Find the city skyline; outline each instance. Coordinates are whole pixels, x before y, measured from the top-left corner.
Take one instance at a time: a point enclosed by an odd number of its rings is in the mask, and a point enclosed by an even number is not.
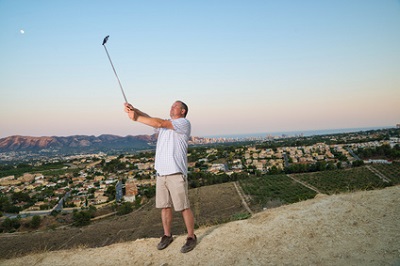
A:
[[[394,126],[400,122],[400,78],[398,74],[400,70],[400,1],[249,1],[188,2],[182,1],[113,1],[20,1],[2,0],[0,4],[0,59],[0,138],[13,135],[54,136],[113,134],[122,136],[154,133],[152,129],[129,120],[123,110],[123,98],[102,44],[104,36],[110,35],[107,47],[129,101],[144,112],[157,117],[168,118],[170,107],[175,100],[182,100],[189,105],[188,119],[192,122],[192,136],[203,136],[352,128],[383,127]]]

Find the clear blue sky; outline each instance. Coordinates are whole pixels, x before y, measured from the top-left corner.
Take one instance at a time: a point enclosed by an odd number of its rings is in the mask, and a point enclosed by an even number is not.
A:
[[[154,133],[152,129],[130,121],[123,111],[123,98],[102,44],[103,37],[110,35],[107,47],[129,101],[144,112],[157,117],[168,118],[170,107],[175,100],[182,100],[189,105],[188,117],[192,123],[192,135],[198,136],[381,126],[393,126],[400,121],[400,1],[390,0],[264,1],[137,1],[100,1],[0,0],[0,138],[12,135],[52,136],[116,134],[122,136]]]

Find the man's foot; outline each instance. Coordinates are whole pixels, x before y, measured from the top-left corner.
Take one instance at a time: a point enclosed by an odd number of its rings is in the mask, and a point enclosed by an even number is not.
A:
[[[182,253],[186,253],[194,249],[197,243],[197,238],[195,234],[194,237],[195,238],[189,237],[187,238],[186,241],[185,245],[182,246],[181,251]]]
[[[157,248],[159,250],[165,249],[173,240],[172,234],[171,236],[167,236],[165,235],[160,239],[162,240],[158,243]]]

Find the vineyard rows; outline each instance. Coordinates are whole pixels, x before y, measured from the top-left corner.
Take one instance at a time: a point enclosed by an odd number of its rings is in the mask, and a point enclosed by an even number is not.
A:
[[[343,170],[326,171],[302,174],[292,174],[291,176],[296,179],[315,188],[322,193],[330,195],[346,192],[352,192],[362,190],[367,190],[380,189],[389,186],[400,184],[400,163],[392,163],[394,164],[380,165],[375,164],[372,166],[392,181],[390,182],[385,182],[379,177],[365,167],[361,167]],[[293,180],[286,175],[265,175],[265,176],[242,179],[239,182],[242,187],[244,192],[250,199],[252,208],[257,209],[276,207],[285,204],[289,204],[308,199],[314,198],[317,192]]]
[[[255,209],[277,207],[281,205],[293,203],[315,197],[316,192],[294,181],[289,177],[285,175],[268,175],[264,176],[238,180],[245,194],[251,198],[251,206]]]
[[[392,181],[393,185],[399,185],[400,183],[400,163],[394,163],[390,164],[375,164],[371,166],[376,169],[383,174],[389,179]]]

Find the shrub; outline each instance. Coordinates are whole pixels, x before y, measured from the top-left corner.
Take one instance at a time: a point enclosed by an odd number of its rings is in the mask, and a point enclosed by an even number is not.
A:
[[[33,216],[29,224],[30,227],[34,229],[36,229],[40,226],[41,220],[42,220],[40,216],[36,215],[34,216]]]
[[[7,218],[2,222],[1,227],[2,231],[11,232],[13,232],[21,226],[20,219],[16,218]]]
[[[92,216],[91,212],[89,211],[74,211],[73,216],[73,221],[74,219],[73,225],[76,226],[83,226],[88,225],[90,224],[90,220]]]
[[[251,214],[249,213],[237,213],[233,215],[232,214],[231,219],[232,221],[243,220],[247,219],[251,217]]]
[[[124,215],[132,212],[133,211],[133,207],[132,203],[128,202],[125,202],[123,203],[119,206],[117,208],[117,215]]]

